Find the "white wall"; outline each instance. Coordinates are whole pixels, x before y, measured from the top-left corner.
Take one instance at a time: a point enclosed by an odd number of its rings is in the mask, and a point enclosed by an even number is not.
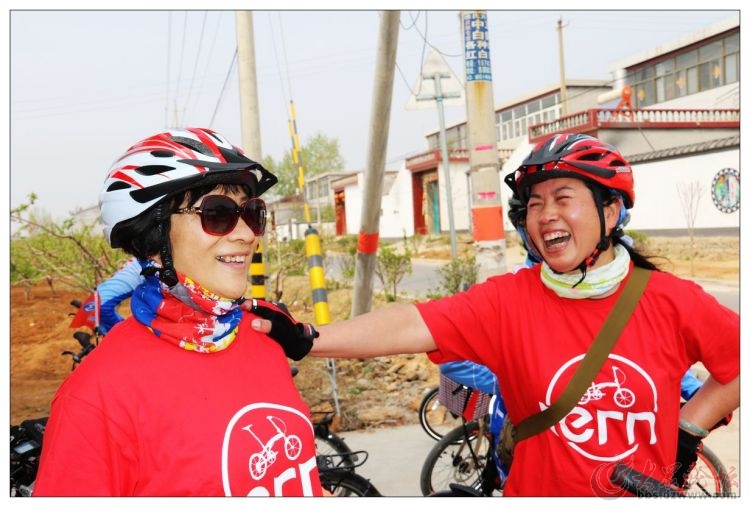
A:
[[[663,102],[648,107],[645,109],[702,109],[706,108],[717,109],[736,109],[740,108],[740,99],[739,95],[740,89],[739,83],[735,83],[727,85]]]
[[[469,182],[465,173],[469,170],[469,164],[465,162],[452,162],[449,166],[451,177],[451,198],[453,211],[454,227],[455,231],[467,231],[470,227],[470,201],[468,193]],[[438,178],[440,202],[440,228],[443,233],[450,233],[450,223],[448,209],[448,195],[444,169],[440,164],[438,168],[439,174]]]
[[[687,223],[679,197],[678,184],[689,185],[693,182],[698,182],[702,186],[695,225],[696,229],[707,228],[740,228],[740,210],[729,214],[721,212],[714,204],[711,195],[711,189],[713,178],[721,169],[730,168],[740,171],[739,160],[739,149],[729,150],[698,155],[687,155],[681,158],[674,158],[647,163],[637,163],[632,165],[634,173],[636,202],[631,214],[631,221],[627,228],[637,230],[686,229]]]
[[[402,238],[405,236],[410,237],[414,235],[414,224],[413,199],[411,181],[412,173],[402,166],[398,171],[388,194],[382,197],[380,224],[380,236],[383,238]]]
[[[345,186],[344,190],[345,198],[345,207],[346,229],[346,234],[359,234],[361,223],[361,214],[362,192],[364,185],[364,173],[361,172],[357,174],[356,183]]]

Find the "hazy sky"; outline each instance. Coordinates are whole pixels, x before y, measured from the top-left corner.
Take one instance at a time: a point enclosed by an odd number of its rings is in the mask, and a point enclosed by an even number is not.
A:
[[[18,205],[33,191],[39,196],[38,206],[61,218],[76,208],[96,205],[101,184],[112,161],[135,141],[174,124],[212,127],[237,144],[241,144],[237,67],[231,65],[236,45],[235,11],[37,11],[10,11],[10,205]],[[348,170],[362,170],[366,165],[379,20],[379,11],[287,11],[255,11],[254,26],[263,154],[279,160],[292,145],[288,130],[289,99],[295,102],[298,133],[303,144],[317,132],[338,140]],[[535,11],[488,11],[495,104],[501,104],[560,80],[557,19],[563,19],[566,78],[611,80],[611,64],[735,15],[737,11]],[[444,54],[451,68],[463,79],[462,42],[457,11],[414,11],[402,11],[386,167],[397,168],[404,156],[425,150],[425,134],[438,128],[437,110],[407,111],[404,107],[416,82],[428,42]],[[465,118],[463,107],[445,109],[448,125]]]

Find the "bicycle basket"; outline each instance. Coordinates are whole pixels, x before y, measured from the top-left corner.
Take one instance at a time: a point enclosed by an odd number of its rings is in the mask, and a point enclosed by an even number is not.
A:
[[[489,413],[489,405],[492,395],[487,393],[482,392],[461,384],[451,379],[444,375],[440,375],[439,390],[438,398],[441,404],[445,406],[455,416],[462,416],[467,420],[475,420],[480,418]]]

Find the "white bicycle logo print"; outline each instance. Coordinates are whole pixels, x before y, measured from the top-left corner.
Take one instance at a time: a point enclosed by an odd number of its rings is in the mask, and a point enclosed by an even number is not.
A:
[[[282,419],[271,416],[266,416],[266,418],[275,429],[276,433],[264,444],[252,430],[252,423],[242,428],[250,433],[261,446],[261,451],[254,453],[250,456],[248,465],[250,473],[253,479],[258,480],[264,476],[269,466],[275,462],[278,452],[273,450],[273,446],[278,440],[283,439],[285,456],[292,461],[300,455],[302,448],[302,443],[300,438],[295,435],[285,435],[286,427]]]
[[[617,367],[613,365],[612,370],[613,382],[594,383],[588,388],[581,398],[579,404],[584,405],[592,400],[601,400],[604,396],[603,388],[614,388],[613,398],[616,404],[622,408],[629,408],[635,403],[636,399],[634,392],[632,390],[622,387],[626,379],[625,373]]]

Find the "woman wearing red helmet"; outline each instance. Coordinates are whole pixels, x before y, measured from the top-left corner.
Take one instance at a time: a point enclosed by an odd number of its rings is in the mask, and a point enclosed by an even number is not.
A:
[[[511,219],[522,227],[528,251],[543,261],[513,274],[494,276],[457,295],[422,303],[393,306],[324,327],[316,341],[279,340],[289,353],[328,357],[371,357],[391,354],[425,352],[436,364],[464,359],[485,365],[497,375],[510,418],[516,424],[555,402],[597,335],[636,265],[652,273],[635,309],[589,389],[574,408],[551,427],[518,443],[503,495],[550,496],[622,495],[620,488],[609,486],[601,468],[621,461],[666,483],[679,481],[706,430],[739,406],[739,317],[696,284],[657,270],[653,264],[624,241],[622,228],[635,201],[632,168],[615,148],[591,136],[562,134],[538,144],[507,182],[518,198]],[[680,381],[688,367],[700,360],[712,375],[701,390],[680,410]],[[262,331],[282,326],[259,319],[252,324]],[[678,455],[678,422],[683,447]]]
[[[106,238],[113,245],[139,258],[144,279],[131,296],[132,317],[115,325],[100,344],[60,387],[52,402],[34,494],[38,496],[286,496],[321,495],[321,488],[316,466],[314,434],[307,407],[295,387],[283,349],[269,337],[250,328],[250,320],[241,308],[248,285],[247,272],[266,223],[266,206],[260,197],[277,179],[216,131],[197,128],[162,131],[133,145],[112,165],[101,192],[100,205]]]

